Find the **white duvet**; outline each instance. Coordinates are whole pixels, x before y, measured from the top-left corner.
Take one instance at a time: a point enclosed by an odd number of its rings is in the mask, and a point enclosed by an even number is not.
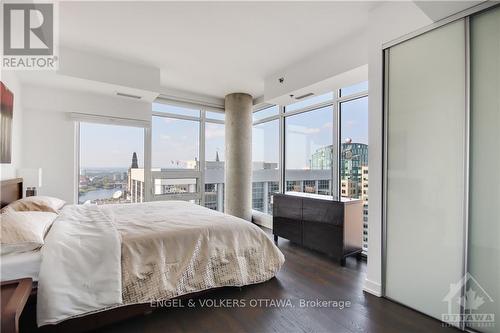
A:
[[[284,262],[284,256],[262,230],[250,222],[183,201],[169,201],[148,203],[98,206],[92,205],[66,206],[51,228],[43,246],[38,288],[37,321],[39,326],[56,323],[68,319],[118,306],[155,301],[218,287],[246,285],[265,281],[275,276]]]

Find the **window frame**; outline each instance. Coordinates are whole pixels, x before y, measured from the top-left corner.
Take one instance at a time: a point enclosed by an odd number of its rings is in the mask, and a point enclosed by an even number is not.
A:
[[[325,108],[330,107],[332,108],[333,118],[334,123],[332,127],[332,144],[334,147],[334,156],[339,156],[338,140],[340,139],[340,125],[339,123],[340,119],[337,113],[338,107],[334,106],[338,95],[338,90],[333,91],[334,98],[331,100],[291,111],[285,112],[285,107],[283,107],[283,131],[282,135],[283,155],[283,169],[281,176],[282,181],[286,181],[286,118],[302,114],[304,114]],[[332,187],[332,196],[335,198],[339,198],[338,191],[339,193],[338,186],[340,180],[339,169],[340,163],[332,163],[331,173]],[[281,193],[287,192],[285,191]]]
[[[90,122],[114,125],[139,127],[144,128],[144,153],[145,201],[172,200],[178,199],[185,200],[198,200],[201,206],[205,206],[205,165],[206,123],[212,123],[225,125],[225,120],[206,118],[206,112],[224,113],[223,108],[195,103],[181,102],[164,98],[158,98],[154,102],[200,110],[199,116],[184,115],[175,113],[153,111],[151,106],[151,116],[149,121],[115,117],[76,113],[71,113],[70,117],[75,121],[75,166],[74,170],[75,178],[74,183],[75,187],[74,196],[75,202],[78,202],[78,187],[80,158],[80,122]],[[153,117],[159,117],[195,121],[199,122],[199,170],[191,170],[187,169],[162,171],[152,171],[152,123]],[[332,169],[332,195],[337,199],[341,197],[340,167],[341,103],[361,98],[368,97],[368,90],[345,96],[340,96],[341,87],[337,87],[333,90],[333,99],[296,110],[285,112],[285,105],[278,105],[278,114],[253,121],[252,126],[279,119],[279,193],[286,193],[286,181],[285,146],[286,142],[285,123],[287,117],[309,112],[325,107],[332,107],[334,125],[332,129],[336,160]],[[157,196],[153,194],[155,176],[176,179],[197,178],[197,192],[193,194],[161,195]],[[254,108],[253,113],[258,112],[273,106],[272,104],[263,104]]]
[[[342,85],[332,89],[334,99],[291,111],[286,112],[286,106],[280,104],[278,114],[257,120],[252,123],[253,126],[279,119],[279,170],[280,174],[279,185],[279,193],[285,194],[287,188],[286,173],[286,158],[285,153],[286,143],[285,122],[287,117],[309,112],[326,107],[332,107],[334,125],[332,129],[333,133],[333,137],[334,155],[337,159],[333,161],[332,174],[332,196],[338,200],[341,198],[341,180],[340,173],[341,153],[340,149],[341,139],[341,103],[347,102],[369,96],[369,89],[359,92],[343,96],[341,96],[341,89],[348,85]],[[258,112],[273,106],[274,105],[265,103],[254,108],[253,113]]]
[[[70,113],[69,117],[74,123],[74,190],[73,199],[76,205],[79,201],[79,188],[80,166],[80,157],[81,153],[80,149],[81,137],[80,129],[81,123],[92,123],[104,125],[110,125],[141,128],[144,130],[144,179],[150,179],[151,165],[151,120],[148,121],[144,120],[106,116],[78,113]],[[143,202],[150,201],[151,182],[145,180],[144,185],[144,195]]]
[[[186,107],[190,109],[194,109],[199,110],[199,117],[195,116],[164,112],[151,111],[151,124],[153,117],[158,117],[194,121],[199,123],[199,152],[198,156],[199,162],[199,170],[193,169],[187,169],[160,171],[150,171],[151,175],[148,181],[151,184],[149,192],[151,201],[180,200],[197,200],[201,206],[205,206],[205,184],[206,162],[205,158],[206,140],[206,123],[220,124],[225,125],[225,120],[206,118],[207,112],[225,113],[223,109],[205,105],[188,103],[175,101],[163,98],[159,98],[153,102],[158,103],[162,103],[175,106]],[[197,179],[197,193],[155,195],[153,192],[153,185],[156,178],[183,179]],[[152,136],[149,139],[149,146],[152,147]]]

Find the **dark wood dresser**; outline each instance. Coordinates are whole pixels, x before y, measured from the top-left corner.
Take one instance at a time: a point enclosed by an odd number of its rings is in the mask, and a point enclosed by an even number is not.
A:
[[[363,222],[363,203],[361,199],[351,199],[343,198],[339,201],[335,200],[330,196],[294,192],[285,194],[275,194],[273,200],[273,231],[275,242],[281,237],[308,248],[322,252],[339,261],[341,265],[345,265],[345,258],[352,255],[359,255],[362,250]]]

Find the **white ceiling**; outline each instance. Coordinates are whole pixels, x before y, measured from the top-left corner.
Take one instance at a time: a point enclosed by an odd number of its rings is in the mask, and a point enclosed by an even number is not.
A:
[[[60,40],[62,45],[128,61],[155,66],[161,69],[161,83],[165,90],[171,89],[182,90],[219,98],[233,92],[247,92],[256,97],[263,95],[265,77],[285,68],[322,49],[359,33],[366,27],[370,10],[378,4],[370,2],[200,2],[59,2]]]
[[[478,0],[470,1],[466,0],[456,1],[438,1],[414,1],[415,3],[431,20],[436,21],[440,20],[448,16],[479,4],[486,1],[484,0]]]

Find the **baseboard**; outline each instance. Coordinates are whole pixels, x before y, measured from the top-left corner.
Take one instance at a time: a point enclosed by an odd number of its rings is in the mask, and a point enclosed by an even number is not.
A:
[[[266,214],[253,210],[252,215],[252,222],[253,222],[258,225],[271,229],[272,229],[272,216],[267,214]]]
[[[364,285],[363,290],[366,292],[378,297],[382,297],[382,287],[380,283],[377,283],[368,279],[366,279]]]
[[[265,227],[272,230],[272,222],[270,223],[266,221],[258,220],[253,220],[254,223],[263,227]]]

